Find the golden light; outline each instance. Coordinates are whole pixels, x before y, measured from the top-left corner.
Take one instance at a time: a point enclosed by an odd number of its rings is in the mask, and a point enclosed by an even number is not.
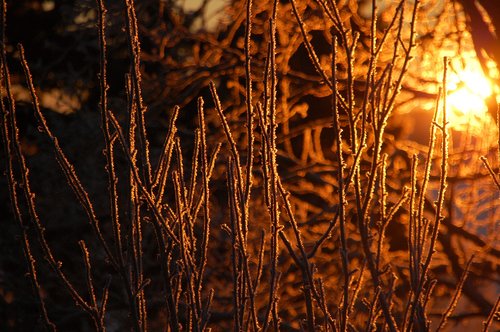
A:
[[[451,74],[449,78],[448,91],[448,99],[447,97],[449,119],[452,126],[457,129],[462,128],[466,126],[470,128],[476,126],[478,121],[481,122],[487,118],[487,109],[486,99],[492,95],[492,87],[489,81],[484,75],[478,64],[460,72]]]

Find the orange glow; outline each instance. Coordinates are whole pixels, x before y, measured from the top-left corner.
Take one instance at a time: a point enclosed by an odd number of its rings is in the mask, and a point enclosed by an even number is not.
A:
[[[448,91],[448,99],[447,97],[449,119],[453,127],[458,128],[466,125],[470,125],[474,126],[478,120],[484,119],[487,114],[487,106],[485,101],[492,93],[492,87],[489,81],[484,75],[479,65],[474,68],[470,68],[458,73],[451,74],[449,78]]]

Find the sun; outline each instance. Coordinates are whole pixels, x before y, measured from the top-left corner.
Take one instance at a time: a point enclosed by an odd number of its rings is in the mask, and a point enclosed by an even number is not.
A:
[[[453,73],[449,78],[447,102],[450,121],[453,126],[460,126],[470,124],[475,119],[480,119],[486,116],[488,110],[486,100],[491,96],[493,92],[491,83],[485,76],[479,66],[466,69],[460,72]]]

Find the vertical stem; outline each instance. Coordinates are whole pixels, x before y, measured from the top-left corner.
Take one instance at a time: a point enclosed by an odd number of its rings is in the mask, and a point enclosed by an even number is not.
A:
[[[435,247],[439,233],[439,228],[444,216],[442,215],[447,185],[448,157],[448,138],[447,105],[447,74],[449,58],[444,56],[443,62],[444,66],[443,75],[443,103],[442,124],[438,126],[442,134],[442,142],[441,146],[442,150],[441,161],[441,171],[438,198],[436,202],[436,209],[433,228],[426,258],[422,265],[419,283],[414,295],[414,299],[411,306],[410,317],[410,321],[407,327],[407,331],[411,330],[413,326],[415,318],[415,314],[420,301],[420,297],[427,279],[427,275],[429,267],[436,249]]]
[[[271,231],[270,284],[268,306],[266,310],[265,318],[262,330],[266,331],[272,314],[275,328],[279,323],[276,315],[276,311],[278,299],[277,291],[278,285],[278,272],[277,268],[278,262],[278,255],[279,211],[277,199],[278,198],[277,181],[278,176],[277,171],[276,154],[277,150],[276,143],[276,77],[276,25],[274,19],[270,18],[270,31],[271,47],[270,58],[271,80],[270,113],[270,125],[269,144],[270,146],[268,151],[269,155],[270,184],[270,201]]]
[[[333,120],[334,138],[336,142],[336,148],[338,168],[337,174],[338,184],[338,191],[339,201],[338,205],[339,213],[340,243],[340,254],[342,263],[342,267],[344,279],[343,286],[343,306],[341,310],[341,322],[340,320],[341,331],[347,331],[348,320],[349,296],[349,270],[346,227],[345,207],[347,203],[345,195],[345,190],[347,189],[344,184],[344,162],[342,154],[343,149],[342,145],[342,130],[340,127],[338,102],[337,93],[337,72],[336,68],[337,62],[336,58],[337,50],[337,38],[332,33],[332,82],[333,86],[332,101],[332,114]]]
[[[140,68],[140,45],[138,33],[138,28],[134,0],[125,0],[126,10],[126,26],[129,44],[129,51],[131,59],[131,65],[133,88],[137,110],[137,124],[139,128],[138,136],[140,147],[139,151],[142,165],[142,170],[145,174],[145,183],[148,188],[151,186],[151,167],[149,155],[149,142],[146,134],[145,117],[145,113],[147,110],[143,103],[142,94],[142,82]]]
[[[124,261],[120,225],[118,206],[118,199],[117,186],[118,178],[115,171],[114,154],[113,149],[116,136],[112,139],[110,132],[108,115],[107,94],[108,87],[107,80],[107,57],[105,29],[106,25],[106,9],[103,0],[97,0],[99,36],[100,58],[100,71],[99,75],[100,87],[100,101],[99,103],[101,115],[101,125],[104,137],[105,145],[106,167],[108,175],[108,186],[112,224],[118,260],[122,269],[124,268]]]

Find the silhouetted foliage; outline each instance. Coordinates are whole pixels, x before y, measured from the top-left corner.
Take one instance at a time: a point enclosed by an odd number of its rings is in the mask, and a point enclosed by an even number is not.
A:
[[[499,207],[498,144],[488,141],[497,126],[484,126],[482,136],[454,127],[447,104],[448,77],[460,68],[440,51],[455,52],[461,60],[473,48],[491,81],[498,80],[491,64],[499,60],[496,33],[500,21],[493,5],[482,1],[360,1],[336,0],[258,2],[235,0],[216,13],[217,1],[201,1],[199,8],[190,9],[187,1],[29,1],[2,1],[1,78],[2,99],[1,128],[3,147],[0,190],[2,224],[0,268],[0,330],[137,331],[223,330],[248,331],[419,331],[450,329],[493,330],[498,327],[499,295]],[[496,111],[495,95],[491,96],[489,108]],[[209,21],[218,13],[221,22]]]

